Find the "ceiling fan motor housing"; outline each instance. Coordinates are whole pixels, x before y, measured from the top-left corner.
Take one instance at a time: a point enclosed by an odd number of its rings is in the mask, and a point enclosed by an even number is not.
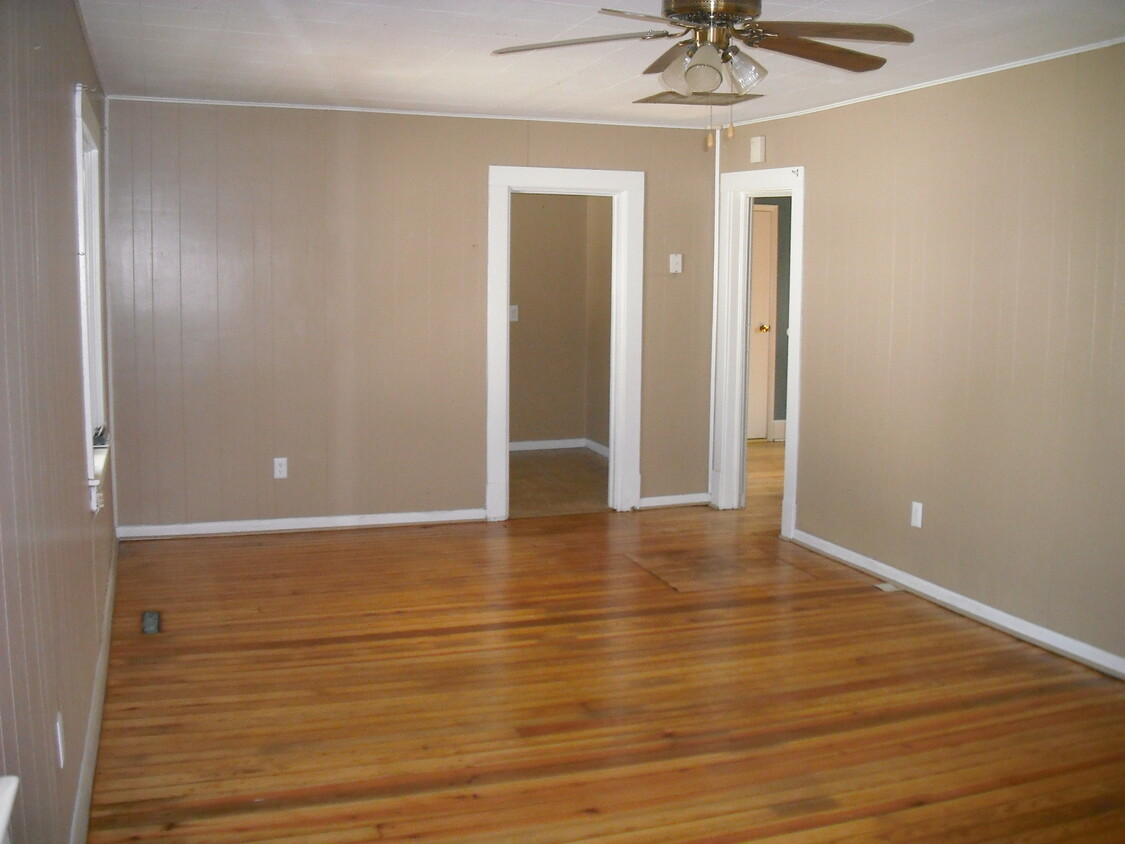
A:
[[[736,25],[748,19],[754,19],[761,15],[761,0],[663,0],[663,16],[675,21],[699,25],[724,26]]]

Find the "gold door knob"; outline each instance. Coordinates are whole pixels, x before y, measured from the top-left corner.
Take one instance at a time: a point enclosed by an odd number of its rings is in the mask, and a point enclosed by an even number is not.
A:
[[[766,324],[761,324],[757,330],[761,333],[768,333],[770,330],[770,326]]]

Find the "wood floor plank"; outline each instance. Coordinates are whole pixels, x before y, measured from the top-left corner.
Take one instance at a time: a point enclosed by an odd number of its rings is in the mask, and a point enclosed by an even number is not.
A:
[[[753,455],[749,497],[772,515],[691,508],[528,519],[498,523],[127,543],[121,551],[106,703],[89,833],[91,844],[132,841],[258,844],[269,842],[629,842],[1118,841],[1125,826],[1125,685],[904,593],[881,593],[871,577],[777,539],[782,449],[770,444]],[[140,612],[161,610],[163,633],[141,635]]]

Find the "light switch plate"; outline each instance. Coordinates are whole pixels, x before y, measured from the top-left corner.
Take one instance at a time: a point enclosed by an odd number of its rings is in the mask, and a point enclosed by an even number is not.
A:
[[[910,523],[912,527],[921,528],[922,526],[922,522],[923,506],[921,502],[915,502],[912,502]]]
[[[683,272],[683,254],[674,253],[669,255],[669,272],[672,274],[679,274]]]
[[[750,163],[765,163],[765,136],[753,136],[750,140]]]

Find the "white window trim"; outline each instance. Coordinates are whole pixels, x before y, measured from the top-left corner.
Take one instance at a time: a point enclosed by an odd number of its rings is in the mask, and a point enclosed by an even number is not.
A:
[[[101,122],[84,86],[77,85],[74,97],[77,256],[84,422],[83,430],[87,481],[90,492],[90,508],[95,514],[100,510],[103,502],[100,486],[106,461],[104,449],[95,449],[93,442],[94,430],[108,424],[104,306],[101,248]]]

